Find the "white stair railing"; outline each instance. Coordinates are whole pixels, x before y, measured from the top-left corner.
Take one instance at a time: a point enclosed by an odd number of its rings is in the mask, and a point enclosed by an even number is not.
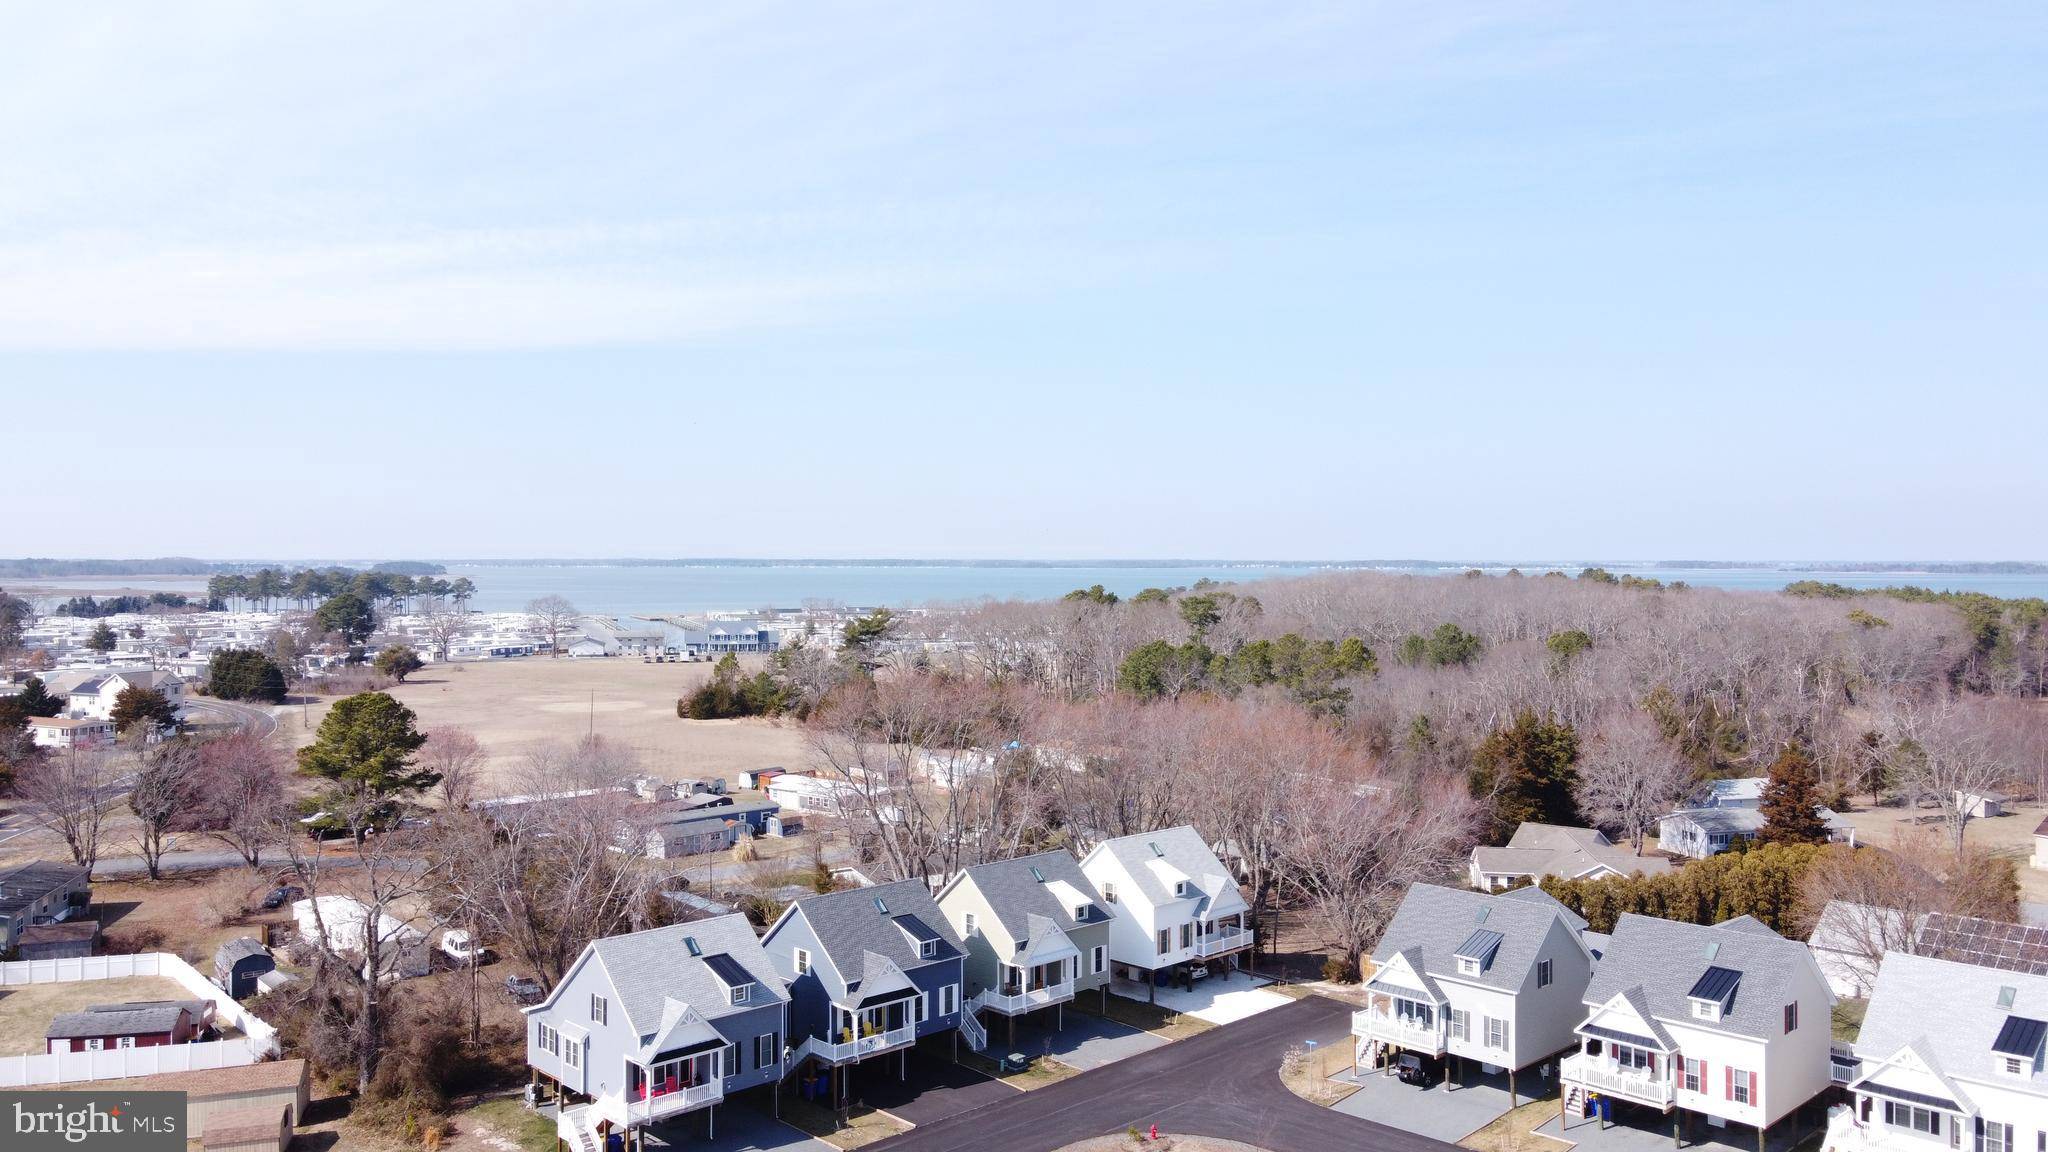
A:
[[[986,1030],[980,1023],[971,1009],[962,1011],[961,1015],[960,1030],[967,1039],[970,1049],[977,1052],[983,1051],[987,1045],[988,1037]]]

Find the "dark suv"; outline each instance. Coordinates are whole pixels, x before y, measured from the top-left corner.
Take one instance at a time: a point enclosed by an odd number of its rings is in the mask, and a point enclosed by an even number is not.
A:
[[[1423,1088],[1427,1088],[1434,1084],[1439,1078],[1429,1061],[1414,1053],[1402,1053],[1395,1058],[1393,1068],[1394,1073],[1401,1082]]]

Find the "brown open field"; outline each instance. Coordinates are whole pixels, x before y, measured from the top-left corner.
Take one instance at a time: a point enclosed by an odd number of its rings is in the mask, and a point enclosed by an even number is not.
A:
[[[2032,832],[2048,814],[2048,805],[2024,804],[2010,808],[2004,816],[1972,820],[1966,827],[1965,840],[2002,856],[2015,857],[2023,901],[2048,903],[2048,873],[2029,865],[2033,847]],[[1946,838],[1946,826],[1934,821],[1912,826],[1903,820],[1908,811],[1900,807],[1859,808],[1845,815],[1856,828],[1859,843],[1882,847],[1890,846],[1902,835],[1921,835]],[[1933,817],[1935,809],[1922,809],[1919,815]]]
[[[192,1000],[192,994],[174,980],[157,976],[138,976],[102,980],[0,987],[0,1054],[40,1053],[46,1050],[45,1034],[50,1021],[59,1014],[84,1010],[95,1005],[153,1000]]]
[[[422,730],[446,726],[466,728],[485,745],[499,781],[518,764],[525,748],[542,741],[573,741],[592,731],[639,752],[646,772],[669,778],[704,775],[732,776],[750,768],[803,765],[809,756],[799,725],[756,720],[686,721],[674,714],[677,698],[709,679],[711,664],[649,664],[627,657],[583,660],[538,658],[429,666],[390,693],[417,713]],[[323,701],[281,717],[278,736],[291,748],[310,742],[329,702]]]

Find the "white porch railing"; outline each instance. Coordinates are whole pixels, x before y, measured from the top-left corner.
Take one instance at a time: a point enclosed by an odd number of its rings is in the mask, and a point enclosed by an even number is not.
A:
[[[970,1010],[961,1012],[959,1029],[968,1041],[970,1049],[977,1052],[983,1051],[987,1047],[988,1037],[986,1030],[976,1017],[974,1011]]]
[[[1352,1031],[1354,1035],[1377,1040],[1406,1049],[1441,1054],[1446,1050],[1447,1032],[1440,1015],[1437,1023],[1426,1025],[1415,1022],[1411,1019],[1364,1009],[1353,1012]]]
[[[1560,1063],[1560,1077],[1564,1082],[1579,1084],[1591,1089],[1662,1108],[1668,1108],[1675,1101],[1675,1084],[1668,1072],[1653,1076],[1645,1070],[1626,1069],[1580,1052],[1566,1058]]]
[[[859,1059],[911,1043],[916,1039],[916,1025],[905,1025],[898,1028],[861,1037],[848,1041],[835,1043],[816,1037],[807,1038],[799,1051],[801,1055],[813,1056],[831,1063],[839,1063]]]
[[[598,1114],[614,1123],[628,1126],[648,1123],[720,1102],[723,1097],[723,1078],[698,1085],[682,1087],[666,1092],[655,1092],[642,1099],[623,1100],[612,1096],[602,1097],[595,1104]]]
[[[1251,942],[1251,933],[1243,928],[1237,928],[1197,938],[1193,950],[1197,956],[1209,957],[1249,946]]]
[[[994,989],[983,990],[973,998],[973,1007],[986,1008],[1009,1015],[1071,1000],[1074,995],[1074,983],[1069,980],[1037,989],[1027,990],[1014,994],[1003,994]]]

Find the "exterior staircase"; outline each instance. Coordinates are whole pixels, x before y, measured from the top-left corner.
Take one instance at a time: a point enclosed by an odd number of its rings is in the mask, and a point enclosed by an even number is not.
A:
[[[595,1118],[589,1104],[560,1108],[557,1118],[558,1135],[573,1152],[602,1152],[602,1146],[593,1129]]]
[[[1585,1111],[1586,1095],[1586,1089],[1582,1084],[1565,1084],[1566,1091],[1563,1106],[1564,1114],[1568,1117],[1582,1117]]]
[[[977,1018],[972,1008],[968,1007],[961,1012],[959,1029],[965,1038],[971,1050],[982,1053],[986,1048],[988,1041],[987,1031]]]

